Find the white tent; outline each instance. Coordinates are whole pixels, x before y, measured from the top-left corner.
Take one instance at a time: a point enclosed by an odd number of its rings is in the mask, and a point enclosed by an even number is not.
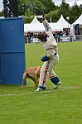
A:
[[[61,24],[55,23],[49,23],[52,29],[52,31],[63,31],[63,28]]]
[[[62,26],[60,27],[66,28],[70,28],[70,24],[66,21],[62,15],[61,15],[60,19],[57,21],[57,24]]]
[[[40,23],[37,19],[36,15],[33,20],[32,20],[30,24],[40,24]]]
[[[41,23],[37,20],[36,16],[35,16],[31,23],[27,24],[24,24],[24,32],[43,32],[44,31],[44,27],[42,23]]]
[[[25,33],[30,32],[44,32],[45,30],[44,25],[43,27],[43,23],[41,23],[37,20],[36,16],[35,16],[31,23],[27,24],[24,24],[24,31]],[[66,23],[64,22],[60,23],[61,21],[60,19],[59,22],[55,23],[49,23],[52,29],[52,31],[63,31],[63,28],[62,23]]]
[[[74,24],[78,24],[82,25],[82,13],[77,20],[72,24],[76,25]]]
[[[82,13],[78,18],[71,26],[70,30],[73,35],[75,34],[75,25],[78,24],[79,24],[79,30],[81,35],[82,33]]]

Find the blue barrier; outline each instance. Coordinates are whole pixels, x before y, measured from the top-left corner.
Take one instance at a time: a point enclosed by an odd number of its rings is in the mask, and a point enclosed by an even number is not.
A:
[[[6,18],[0,19],[0,84],[19,84],[19,86],[22,82],[22,75],[26,67],[25,58],[25,51],[24,34],[24,25],[23,18],[21,17],[15,17],[17,18],[13,17],[15,18]]]

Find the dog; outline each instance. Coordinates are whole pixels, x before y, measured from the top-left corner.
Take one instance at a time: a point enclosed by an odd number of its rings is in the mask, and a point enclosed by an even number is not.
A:
[[[35,87],[37,87],[39,83],[39,79],[40,75],[41,66],[36,66],[34,67],[30,67],[24,71],[22,78],[22,83],[21,87],[22,87],[24,86],[24,82],[26,78],[29,78],[34,81],[35,85]]]

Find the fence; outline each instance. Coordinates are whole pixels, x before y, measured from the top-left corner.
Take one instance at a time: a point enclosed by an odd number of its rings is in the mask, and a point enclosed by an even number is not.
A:
[[[82,35],[76,35],[72,36],[56,36],[55,38],[57,42],[71,42],[78,41],[82,41]],[[25,37],[25,43],[39,43],[40,42],[37,37],[30,37],[30,40],[26,35]]]
[[[82,35],[75,35],[73,36],[61,36],[55,37],[56,41],[59,42],[69,42],[78,41],[82,41]]]

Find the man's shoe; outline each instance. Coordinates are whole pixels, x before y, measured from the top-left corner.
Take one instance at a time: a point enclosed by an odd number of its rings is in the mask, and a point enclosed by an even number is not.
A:
[[[34,91],[37,91],[46,90],[46,88],[42,86],[40,86]]]
[[[55,85],[54,89],[57,89],[61,83],[61,81],[60,81]]]

